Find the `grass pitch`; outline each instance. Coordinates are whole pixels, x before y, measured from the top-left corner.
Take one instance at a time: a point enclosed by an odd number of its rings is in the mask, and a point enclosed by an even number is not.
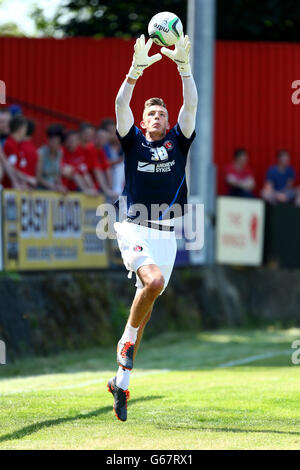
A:
[[[131,378],[131,399],[128,403],[128,420],[124,423],[118,421],[112,411],[112,396],[106,390],[106,380],[115,374],[115,348],[97,348],[74,353],[66,353],[51,357],[23,360],[14,364],[0,367],[0,449],[173,449],[177,450],[206,449],[300,449],[300,418],[299,413],[300,391],[300,367],[291,363],[291,344],[294,339],[300,339],[300,330],[284,331],[225,331],[200,333],[164,334],[150,341],[142,343]]]

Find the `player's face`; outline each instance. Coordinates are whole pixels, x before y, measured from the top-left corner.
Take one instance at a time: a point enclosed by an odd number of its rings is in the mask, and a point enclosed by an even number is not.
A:
[[[168,115],[167,110],[162,106],[157,105],[153,105],[145,109],[143,116],[143,121],[141,121],[141,127],[146,129],[146,133],[155,135],[165,135],[168,128],[169,130]]]

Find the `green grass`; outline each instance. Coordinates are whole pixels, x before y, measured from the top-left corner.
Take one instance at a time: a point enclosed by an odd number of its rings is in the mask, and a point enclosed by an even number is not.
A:
[[[112,396],[106,391],[106,382],[115,372],[115,348],[96,348],[74,353],[66,353],[46,358],[26,359],[13,364],[0,367],[0,449],[224,449],[300,449],[300,418],[299,413],[300,391],[300,367],[291,363],[291,344],[294,339],[300,339],[300,330],[285,331],[224,331],[199,333],[165,334],[143,343],[136,361],[130,384],[131,398],[128,404],[128,419],[126,423],[119,422],[114,416],[112,410]],[[246,364],[227,367],[226,363],[258,355]],[[268,352],[270,357],[260,358]]]

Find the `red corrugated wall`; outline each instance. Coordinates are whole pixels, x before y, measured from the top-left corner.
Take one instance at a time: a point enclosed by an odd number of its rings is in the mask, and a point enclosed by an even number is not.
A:
[[[300,105],[294,105],[291,100],[292,90],[291,85],[294,80],[300,79],[300,44],[276,43],[216,42],[214,120],[214,158],[218,169],[219,191],[223,189],[222,180],[223,168],[231,159],[234,148],[242,146],[249,150],[251,164],[257,176],[258,186],[261,186],[266,169],[274,160],[275,151],[280,148],[286,148],[291,151],[294,165],[300,175],[300,142],[297,130],[300,114]],[[36,140],[39,144],[43,139],[45,127],[52,121],[61,121],[70,127],[76,126],[78,121],[87,120],[97,124],[104,117],[114,115],[114,98],[132,60],[133,40],[106,39],[96,40],[87,38],[55,39],[0,38],[1,68],[0,79],[6,81],[8,101],[22,101],[25,113],[38,121]],[[132,102],[137,124],[140,120],[143,102],[151,96],[162,96],[168,105],[171,124],[175,123],[182,101],[180,80],[176,72],[176,66],[164,57],[162,61],[145,71],[143,78],[137,84]],[[153,53],[158,52],[157,46],[152,46]],[[33,110],[32,105],[40,107]],[[51,115],[50,111],[59,115]]]
[[[219,190],[223,189],[222,179],[224,166],[230,161],[233,150],[237,147],[244,147],[249,150],[251,167],[255,170],[259,190],[262,184],[267,167],[274,162],[276,150],[284,148],[289,150],[292,155],[292,162],[300,175],[300,144],[299,133],[300,105],[294,105],[291,100],[293,91],[291,87],[293,81],[300,78],[300,44],[279,43],[217,42],[216,50],[215,89],[215,101],[214,112],[215,116],[214,135],[214,156],[218,169]]]

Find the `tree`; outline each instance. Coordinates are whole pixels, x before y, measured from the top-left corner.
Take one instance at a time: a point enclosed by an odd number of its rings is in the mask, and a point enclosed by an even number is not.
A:
[[[21,37],[25,36],[25,33],[20,29],[18,25],[12,22],[8,22],[0,25],[0,36],[12,36],[16,37],[17,36]]]
[[[33,14],[38,31],[46,34],[52,31],[53,35],[74,36],[86,36],[99,38],[104,37],[121,37],[126,38],[139,36],[143,31],[147,32],[147,25],[152,16],[161,11],[171,11],[177,14],[185,26],[186,20],[186,0],[152,0],[148,2],[144,0],[110,0],[106,2],[102,0],[70,0],[65,4],[60,6],[55,14],[55,18],[51,20],[53,26],[49,25],[50,21],[45,18],[41,9],[35,7]]]
[[[300,2],[293,0],[217,0],[217,39],[242,40],[279,41],[300,41]]]
[[[141,0],[67,0],[67,3],[61,5],[51,20],[46,19],[42,10],[36,6],[33,15],[37,29],[42,35],[59,36],[87,36],[99,38],[104,37],[135,37],[147,31],[147,25],[152,16],[161,11],[172,11],[180,17],[186,32],[187,0],[152,0],[148,2]],[[300,41],[300,2],[296,0],[216,0],[217,9],[216,28],[216,39],[240,40]]]

